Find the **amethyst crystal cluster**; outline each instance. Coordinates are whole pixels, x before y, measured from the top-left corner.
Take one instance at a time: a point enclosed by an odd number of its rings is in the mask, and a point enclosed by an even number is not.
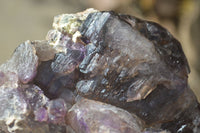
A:
[[[187,61],[180,44],[166,29],[155,23],[138,19],[132,16],[119,14],[112,12],[101,12],[91,9],[89,9],[83,12],[75,14],[65,14],[54,17],[53,29],[48,32],[46,40],[38,41],[27,41],[21,44],[15,51],[10,60],[0,66],[0,133],[7,133],[12,132],[19,133],[178,133],[196,133],[200,132],[200,107],[195,96],[189,86],[187,80],[190,70]]]

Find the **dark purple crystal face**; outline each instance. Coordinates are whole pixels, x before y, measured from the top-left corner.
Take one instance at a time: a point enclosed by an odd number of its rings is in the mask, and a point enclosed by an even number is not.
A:
[[[54,60],[51,64],[51,68],[53,72],[62,74],[69,73],[73,72],[78,66],[83,59],[84,57],[84,52],[77,50],[72,50],[68,49],[66,54],[62,53],[57,54],[55,58],[55,62]]]
[[[119,15],[112,12],[99,12],[90,14],[80,29],[83,38],[87,38],[91,43],[86,46],[86,56],[79,66],[81,72],[84,73],[83,78],[76,85],[77,90],[80,95],[89,98],[109,103],[129,110],[135,113],[142,118],[148,123],[152,123],[158,121],[164,121],[173,119],[176,111],[170,113],[165,110],[164,104],[169,104],[173,108],[177,108],[177,110],[182,110],[186,107],[175,106],[179,103],[176,102],[183,94],[187,88],[187,75],[189,72],[188,64],[179,42],[175,39],[174,39],[170,33],[159,25],[151,22],[145,21],[126,15]],[[163,112],[161,116],[157,115],[159,112]]]
[[[55,30],[52,30],[48,33],[47,38],[48,40],[53,43],[54,42],[55,43],[54,47],[60,52],[57,52],[52,60],[44,61],[42,61],[38,68],[38,73],[34,81],[34,83],[42,88],[43,88],[45,95],[49,97],[51,99],[59,98],[60,97],[64,97],[63,94],[65,94],[70,97],[68,98],[63,98],[73,103],[74,101],[74,94],[72,93],[75,89],[75,85],[77,81],[80,77],[80,73],[78,69],[79,64],[81,63],[85,56],[85,47],[83,42],[73,42],[72,40],[72,36],[64,34],[60,32]],[[65,93],[69,91],[69,94]]]

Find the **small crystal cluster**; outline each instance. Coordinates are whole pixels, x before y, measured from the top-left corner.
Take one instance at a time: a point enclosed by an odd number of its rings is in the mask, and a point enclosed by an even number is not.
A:
[[[192,132],[196,133],[200,132],[200,107],[195,96],[189,86],[187,80],[190,70],[187,61],[180,44],[166,29],[155,23],[138,19],[132,16],[119,14],[112,12],[101,12],[93,9],[89,9],[83,12],[75,14],[65,14],[54,17],[53,29],[48,32],[46,40],[27,41],[18,46],[10,60],[0,66],[0,132],[5,133],[29,133],[108,133],[187,133]]]

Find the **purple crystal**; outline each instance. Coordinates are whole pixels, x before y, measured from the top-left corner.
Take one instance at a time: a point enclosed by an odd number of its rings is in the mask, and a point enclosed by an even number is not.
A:
[[[47,105],[49,101],[49,99],[45,96],[43,91],[38,86],[34,85],[23,85],[25,86],[21,86],[20,90],[23,92],[24,98],[29,105],[32,110],[38,109],[43,107]]]
[[[53,72],[62,74],[66,73],[70,73],[74,71],[78,66],[82,61],[84,57],[84,53],[80,51],[76,50],[67,50],[67,53],[66,54],[62,53],[57,54],[55,58],[55,60],[56,61],[52,62],[51,67],[53,71]]]
[[[45,41],[34,41],[30,43],[35,47],[36,51],[36,53],[40,61],[47,61],[53,59],[56,53],[56,50],[51,46],[50,46],[48,41],[44,40]]]
[[[49,102],[48,107],[47,105],[48,111],[49,121],[56,124],[61,123],[65,123],[65,117],[67,110],[65,103],[66,102],[62,99],[55,99],[57,100],[53,100]]]
[[[35,120],[40,122],[44,122],[54,124],[59,124],[64,125],[65,123],[65,119],[66,113],[68,109],[64,100],[62,99],[54,99],[56,100],[52,100],[48,102],[47,103],[45,106],[36,108],[34,112]]]
[[[69,123],[72,127],[77,133],[80,132],[84,133],[93,132],[101,133],[105,132],[109,132],[124,133],[122,132],[131,133],[138,133],[142,132],[140,126],[141,122],[138,118],[134,117],[126,111],[119,108],[117,108],[113,106],[99,102],[85,99],[81,99],[83,100],[78,101],[69,111],[67,115],[67,119]]]
[[[42,108],[38,108],[34,113],[36,122],[37,121],[42,122],[48,121],[48,114],[47,110],[43,107]]]
[[[11,59],[6,63],[2,65],[1,66],[2,71],[7,72],[12,72],[17,73],[18,76],[20,81],[23,83],[27,83],[31,81],[32,81],[35,76],[37,71],[38,61],[38,57],[36,56],[36,52],[34,47],[31,45],[30,41],[27,41],[18,46],[13,54]]]
[[[61,73],[62,70],[66,68],[63,68],[62,65],[60,67],[56,66],[54,70],[55,71],[53,71],[51,66],[53,61],[51,60],[49,61],[43,62],[39,65],[38,70],[38,75],[37,73],[35,80],[34,78],[34,83],[40,87],[44,89],[43,90],[46,96],[47,96],[51,99],[53,99],[57,98],[64,93],[65,93],[65,90],[69,90],[68,92],[75,89],[75,83],[76,83],[78,79],[80,74],[78,70],[76,70],[70,73]],[[74,93],[67,93],[67,96],[73,98]],[[56,71],[57,73],[54,72]],[[73,103],[73,100],[72,101]]]
[[[37,69],[38,63],[38,57],[36,55],[34,47],[31,45],[29,41],[27,41],[19,46],[15,51],[11,60],[14,60],[12,61],[16,63],[15,64],[18,74],[19,78],[22,83],[27,83],[31,81],[35,77]]]
[[[75,95],[72,91],[68,89],[64,89],[60,95],[59,94],[59,98],[61,98],[67,103],[73,105],[75,102]]]

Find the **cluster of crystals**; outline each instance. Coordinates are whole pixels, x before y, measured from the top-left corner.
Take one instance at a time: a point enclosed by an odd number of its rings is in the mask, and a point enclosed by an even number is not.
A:
[[[96,12],[90,9],[82,13],[74,15],[70,14],[65,14],[55,17],[53,28],[55,29],[48,31],[47,40],[37,41],[27,41],[18,46],[10,60],[0,66],[0,102],[2,103],[0,111],[0,131],[5,132],[23,132],[46,133],[53,132],[51,133],[64,132],[74,132],[73,129],[65,124],[66,114],[69,109],[75,102],[75,95],[74,93],[75,83],[79,77],[79,73],[77,69],[79,65],[82,61],[85,55],[85,48],[84,43],[72,40],[72,36],[81,23],[76,19],[84,20],[90,12]],[[78,34],[74,36],[75,40]]]
[[[180,44],[170,33],[160,26],[151,22],[141,20],[131,16],[117,14],[113,12],[101,12],[91,9],[89,9],[84,12],[75,14],[63,14],[55,17],[53,25],[53,29],[48,32],[46,40],[38,41],[27,41],[18,46],[10,60],[0,66],[0,132],[10,133],[8,132],[25,133],[29,132],[36,133],[100,133],[104,132],[115,133],[148,133],[193,132],[198,133],[200,130],[200,108],[195,96],[188,86],[187,81],[187,76],[189,72],[188,64]]]
[[[32,42],[28,41],[20,45],[15,51],[11,59],[4,64],[0,66],[0,100],[1,104],[0,115],[0,120],[2,124],[0,127],[4,132],[29,132],[31,131],[36,132],[40,132],[40,130],[45,130],[49,131],[48,124],[39,124],[34,120],[44,121],[42,120],[48,121],[52,123],[59,123],[64,120],[66,113],[67,108],[64,101],[59,99],[49,100],[49,98],[44,95],[43,90],[33,83],[33,79],[35,78],[38,65],[40,62],[36,54],[36,50]],[[45,108],[45,111],[42,112],[41,108]],[[39,111],[41,112],[37,115]],[[31,116],[34,115],[34,117]],[[40,119],[39,117],[40,114]]]

